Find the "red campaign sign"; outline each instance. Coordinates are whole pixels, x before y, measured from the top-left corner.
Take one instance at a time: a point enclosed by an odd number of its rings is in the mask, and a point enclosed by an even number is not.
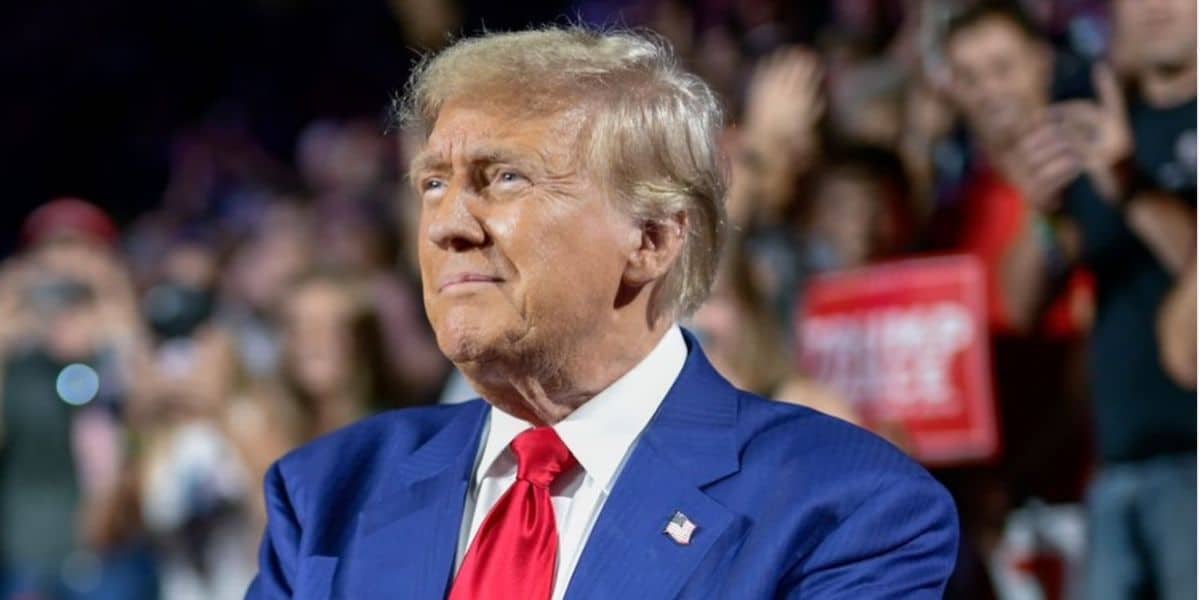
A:
[[[944,465],[993,458],[999,450],[991,381],[986,315],[984,269],[975,257],[957,255],[899,261],[838,273],[817,276],[807,285],[796,323],[802,371],[845,396],[863,418],[868,427],[899,424],[915,458],[926,464]]]

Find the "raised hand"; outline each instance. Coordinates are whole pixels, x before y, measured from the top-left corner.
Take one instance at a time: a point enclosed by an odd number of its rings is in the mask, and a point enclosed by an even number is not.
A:
[[[1099,64],[1093,68],[1093,83],[1098,95],[1098,101],[1086,100],[1074,100],[1052,105],[1051,112],[1065,134],[1064,138],[1072,147],[1087,171],[1094,179],[1098,188],[1105,196],[1111,199],[1118,193],[1113,167],[1129,156],[1133,147],[1132,135],[1125,100],[1115,74],[1109,65]]]
[[[747,137],[755,144],[766,144],[794,155],[810,152],[815,146],[815,127],[825,108],[821,85],[823,73],[819,57],[811,50],[797,46],[778,50],[764,59],[756,67],[749,86],[745,120]]]

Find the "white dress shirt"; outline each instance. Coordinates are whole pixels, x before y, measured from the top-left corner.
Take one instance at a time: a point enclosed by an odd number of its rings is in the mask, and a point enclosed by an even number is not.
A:
[[[550,488],[559,542],[552,600],[559,600],[563,597],[593,525],[637,440],[675,382],[686,360],[686,344],[678,327],[672,327],[649,354],[631,370],[553,427],[582,467],[561,478]],[[489,421],[483,432],[474,472],[465,504],[455,565],[457,572],[470,545],[486,516],[515,480],[517,464],[509,445],[516,435],[534,426],[493,407],[489,411]]]

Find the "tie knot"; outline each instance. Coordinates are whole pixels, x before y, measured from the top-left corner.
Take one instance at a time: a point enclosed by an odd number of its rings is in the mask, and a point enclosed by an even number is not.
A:
[[[511,447],[517,458],[518,466],[517,478],[526,480],[538,486],[549,487],[560,475],[573,469],[578,462],[555,431],[550,427],[538,427],[519,434],[511,443]]]

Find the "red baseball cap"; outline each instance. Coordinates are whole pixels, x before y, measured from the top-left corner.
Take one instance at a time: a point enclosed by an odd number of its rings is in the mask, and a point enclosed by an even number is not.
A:
[[[118,233],[115,223],[102,209],[80,198],[62,197],[50,201],[36,208],[25,220],[21,229],[22,243],[26,246],[35,246],[47,241],[67,237],[88,239],[109,246],[116,245]]]

